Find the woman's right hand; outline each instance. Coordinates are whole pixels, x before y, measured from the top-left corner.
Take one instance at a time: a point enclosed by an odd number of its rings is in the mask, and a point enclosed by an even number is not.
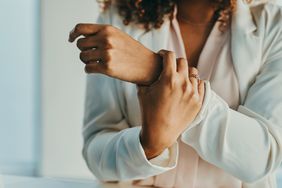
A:
[[[148,85],[157,79],[161,71],[161,59],[159,55],[153,52],[137,41],[119,29],[109,25],[91,24],[78,24],[71,32],[69,36],[69,41],[74,42],[78,37],[77,46],[81,51],[80,56],[81,61],[85,63],[85,71],[88,73],[100,73],[126,81],[144,85]]]
[[[195,118],[201,108],[204,96],[204,82],[197,79],[195,75],[199,75],[197,69],[193,68],[189,70],[187,61],[184,59],[176,59],[174,52],[165,51],[161,51],[160,54],[163,60],[163,70],[159,79],[152,86],[138,86],[138,95],[142,116],[142,130],[140,136],[140,140],[148,160],[158,155],[166,148],[170,147]]]

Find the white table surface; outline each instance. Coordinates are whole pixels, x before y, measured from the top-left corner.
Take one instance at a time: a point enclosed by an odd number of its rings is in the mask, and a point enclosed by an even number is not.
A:
[[[113,184],[115,183],[109,184],[104,184],[94,180],[93,181],[89,180],[84,180],[66,179],[46,178],[35,178],[29,177],[9,176],[4,176],[6,175],[2,176],[2,180],[4,187],[5,188],[140,188],[140,186],[135,186],[128,184],[124,183],[120,184]],[[0,187],[1,188],[1,184]]]
[[[122,183],[124,184],[103,184],[96,180],[87,180],[67,179],[47,178],[48,177],[42,178],[23,177],[15,176],[2,176],[2,183],[4,186],[4,188],[138,188],[142,188],[139,186],[135,186],[128,184]],[[278,171],[277,176],[278,184],[278,188],[282,188],[282,169]],[[3,188],[1,185],[1,175],[0,178],[0,188]]]

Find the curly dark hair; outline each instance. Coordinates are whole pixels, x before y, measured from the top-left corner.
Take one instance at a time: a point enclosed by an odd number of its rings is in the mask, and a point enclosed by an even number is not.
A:
[[[117,6],[119,13],[123,18],[123,21],[125,25],[132,23],[142,24],[147,31],[153,28],[160,28],[164,21],[166,16],[172,18],[175,6],[178,0],[114,0],[115,7]],[[231,15],[235,11],[236,7],[236,0],[211,0],[213,4],[214,4],[216,8],[214,17],[215,21],[221,21],[225,26],[228,21],[226,15],[227,14]],[[105,4],[110,4],[112,0],[97,0]]]

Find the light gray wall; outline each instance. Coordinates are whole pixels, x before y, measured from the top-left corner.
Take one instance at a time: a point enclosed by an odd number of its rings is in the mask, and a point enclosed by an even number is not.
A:
[[[70,31],[76,23],[83,22],[93,23],[96,19],[99,10],[98,9],[95,0],[42,0],[42,92],[43,132],[43,147],[41,170],[42,175],[62,177],[92,177],[86,167],[81,155],[82,143],[81,130],[82,126],[85,80],[84,66],[79,60],[79,52],[75,45],[67,42],[68,36]]]
[[[39,1],[33,0],[18,1],[16,0],[0,0],[0,88],[0,171],[7,174],[35,174],[37,159],[39,152],[36,141],[37,137],[37,132],[40,127],[39,92],[40,91],[39,84],[39,51],[38,47],[39,41],[39,26],[38,21],[39,17],[38,10]]]

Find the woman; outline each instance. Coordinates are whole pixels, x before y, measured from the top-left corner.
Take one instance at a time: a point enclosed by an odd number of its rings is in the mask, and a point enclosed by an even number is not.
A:
[[[87,73],[103,73],[88,75],[84,127],[83,133],[85,141],[83,153],[90,170],[100,179],[106,181],[122,181],[133,180],[134,184],[164,187],[200,187],[217,188],[221,187],[236,188],[276,188],[275,172],[282,160],[282,38],[282,10],[278,2],[254,0],[248,3],[242,0],[169,0],[165,1],[135,0],[117,0],[109,5],[99,18],[99,24],[78,24],[69,36],[72,43],[78,36],[84,35],[76,44],[81,51],[80,58],[86,65],[85,69]]]

